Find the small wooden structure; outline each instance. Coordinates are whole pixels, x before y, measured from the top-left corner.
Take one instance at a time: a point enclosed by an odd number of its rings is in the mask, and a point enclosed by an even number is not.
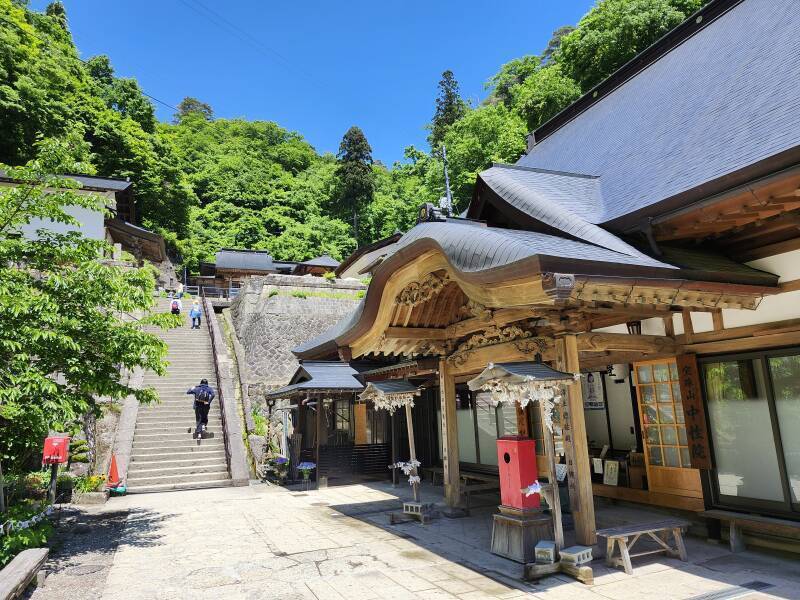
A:
[[[47,548],[25,549],[12,559],[10,563],[0,571],[0,600],[12,600],[21,596],[36,578],[47,559],[49,551]]]
[[[596,531],[598,536],[607,538],[606,565],[611,566],[622,566],[628,575],[633,575],[631,559],[636,557],[661,553],[680,558],[685,563],[688,559],[682,536],[684,530],[690,526],[688,522],[682,519],[670,519],[652,523],[626,525]],[[633,547],[642,536],[647,536],[659,545],[658,549],[632,553]],[[669,545],[668,541],[670,534],[673,539],[674,546]],[[614,556],[617,546],[619,550],[619,556]]]

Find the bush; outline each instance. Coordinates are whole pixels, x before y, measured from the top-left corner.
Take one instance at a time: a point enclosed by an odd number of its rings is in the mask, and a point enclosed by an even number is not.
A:
[[[332,283],[336,280],[336,276],[334,272],[325,272],[323,276],[325,280],[331,283]]]
[[[88,454],[89,453],[83,452],[76,454],[71,455],[71,463],[89,463]]]
[[[42,547],[53,532],[53,527],[49,520],[45,519],[37,524],[26,529],[9,531],[6,535],[0,536],[0,569],[6,565],[20,552],[26,549]],[[25,503],[10,507],[3,516],[3,520],[24,521],[44,510],[38,503]]]
[[[89,475],[87,476],[80,476],[75,478],[73,482],[73,490],[79,493],[86,493],[100,491],[105,482],[105,476],[101,475]]]
[[[292,291],[291,294],[294,297],[304,299],[308,298],[309,294],[307,292],[299,291]]]
[[[366,293],[367,292],[363,290],[359,290],[358,292],[357,290],[356,297],[357,299],[361,299],[365,297]]]
[[[262,415],[257,409],[253,409],[253,416],[255,428],[254,434],[258,436],[262,436],[262,437],[267,435],[267,418]]]
[[[268,295],[268,298],[271,298],[279,294],[278,290],[274,289],[272,291],[271,289]]]

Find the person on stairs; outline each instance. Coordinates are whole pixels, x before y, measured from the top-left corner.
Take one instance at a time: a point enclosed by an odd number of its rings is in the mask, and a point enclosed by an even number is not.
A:
[[[200,308],[199,302],[195,300],[189,313],[192,322],[191,329],[200,329],[201,319],[202,312]]]
[[[172,314],[176,315],[180,315],[182,308],[182,303],[180,299],[176,297],[173,297],[170,302],[170,310]]]
[[[215,392],[208,384],[208,379],[201,379],[200,385],[189,389],[186,393],[194,395],[194,407],[196,419],[196,427],[194,435],[197,439],[202,439],[202,433],[206,430],[208,422],[208,416],[211,403],[215,396]]]

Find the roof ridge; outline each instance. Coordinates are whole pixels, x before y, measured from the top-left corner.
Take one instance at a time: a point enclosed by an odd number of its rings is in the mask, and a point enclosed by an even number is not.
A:
[[[492,167],[504,168],[518,170],[558,175],[588,179],[599,179],[600,175],[595,175],[571,172],[533,167],[525,166],[516,164],[496,163],[492,163]]]

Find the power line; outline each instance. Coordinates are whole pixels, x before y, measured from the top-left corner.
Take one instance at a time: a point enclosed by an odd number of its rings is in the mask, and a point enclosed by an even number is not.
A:
[[[272,56],[278,58],[282,64],[293,73],[298,73],[313,82],[317,82],[315,77],[303,70],[298,68],[291,60],[273,48],[265,44],[248,32],[229,20],[225,17],[197,0],[193,3],[188,0],[180,0],[180,2],[190,9],[204,17],[214,24],[225,30],[234,37],[256,49],[263,54]]]
[[[38,32],[32,33],[26,30],[16,23],[8,20],[1,16],[0,17],[0,21],[4,22],[17,28],[20,32],[34,37],[44,44],[43,48],[53,56],[53,50],[50,48],[48,39],[39,35]],[[160,104],[177,112],[179,112],[178,108],[147,93],[139,86],[141,94],[159,104]],[[79,61],[85,65],[90,64],[86,61],[79,57],[74,57]]]

